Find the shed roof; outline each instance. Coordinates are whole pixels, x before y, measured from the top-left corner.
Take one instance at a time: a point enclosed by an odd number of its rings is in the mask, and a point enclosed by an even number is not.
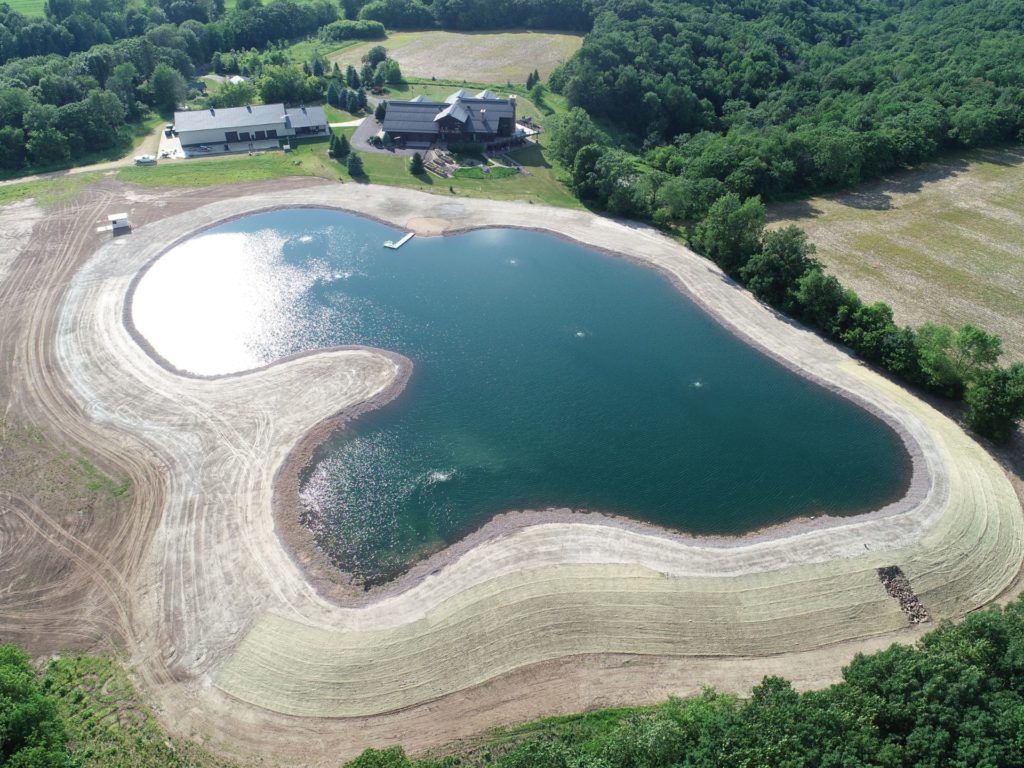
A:
[[[292,128],[296,129],[327,125],[327,119],[323,106],[302,106],[286,109],[285,113]]]
[[[285,123],[286,113],[283,104],[252,105],[232,108],[180,111],[174,112],[174,125],[177,132],[218,129],[227,130],[255,125],[266,125],[276,123]]]

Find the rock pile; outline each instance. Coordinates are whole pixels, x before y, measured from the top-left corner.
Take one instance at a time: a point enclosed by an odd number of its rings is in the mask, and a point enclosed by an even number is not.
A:
[[[877,569],[878,576],[888,594],[896,600],[911,624],[918,624],[930,621],[930,616],[920,600],[913,591],[909,581],[898,566],[888,566]]]

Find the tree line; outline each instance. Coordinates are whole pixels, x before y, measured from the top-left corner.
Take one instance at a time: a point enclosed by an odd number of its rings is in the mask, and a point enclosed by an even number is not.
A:
[[[458,30],[490,30],[510,28],[553,29],[584,32],[591,28],[595,10],[592,0],[506,0],[499,2],[484,0],[342,0],[346,19],[376,21],[391,29],[428,29],[434,27]]]

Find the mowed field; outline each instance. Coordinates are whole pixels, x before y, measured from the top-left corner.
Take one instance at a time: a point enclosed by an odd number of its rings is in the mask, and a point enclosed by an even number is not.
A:
[[[492,83],[525,82],[527,75],[536,68],[545,80],[554,67],[571,56],[581,45],[582,37],[570,34],[535,32],[468,33],[436,31],[391,33],[385,41],[372,41],[348,47],[329,57],[343,67],[348,64],[358,65],[363,54],[374,45],[384,45],[392,58],[399,62],[403,74],[407,77]]]
[[[29,17],[40,17],[44,15],[44,10],[45,0],[5,0],[12,10]]]
[[[917,325],[929,321],[958,325],[969,322],[1002,336],[1006,361],[1024,361],[1024,150],[1018,147],[1000,150],[977,150],[844,193],[771,206],[768,213],[774,227],[794,222],[805,229],[817,247],[820,260],[867,301],[883,300],[893,306],[897,323]]]

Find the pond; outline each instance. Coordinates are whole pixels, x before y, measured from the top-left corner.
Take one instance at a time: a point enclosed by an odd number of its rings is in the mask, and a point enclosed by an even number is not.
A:
[[[906,493],[911,461],[895,431],[861,408],[790,371],[724,329],[656,271],[546,234],[523,230],[489,229],[441,238],[416,237],[397,251],[381,247],[403,233],[351,214],[319,209],[289,209],[249,216],[209,229],[164,254],[139,281],[133,299],[132,322],[158,353],[178,369],[208,376],[255,368],[296,352],[356,343],[399,352],[413,361],[413,375],[399,398],[348,423],[320,448],[301,485],[302,503],[315,521],[317,543],[339,567],[370,583],[382,582],[507,510],[573,508],[621,515],[696,534],[738,534],[806,515],[851,515],[884,506]]]

